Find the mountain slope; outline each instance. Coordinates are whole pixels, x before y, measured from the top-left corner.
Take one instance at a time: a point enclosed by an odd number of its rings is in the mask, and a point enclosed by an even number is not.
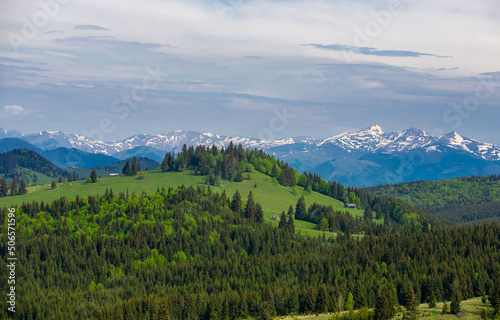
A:
[[[41,150],[28,142],[24,140],[17,138],[5,138],[0,140],[0,151],[1,153],[23,148],[30,150],[32,150],[39,153]]]
[[[0,154],[0,174],[4,175],[8,178],[12,178],[16,177],[16,180],[25,179],[28,184],[32,181],[36,181],[36,177],[32,176],[31,172],[39,173],[49,177],[56,178],[60,176],[66,177],[70,174],[63,169],[59,168],[49,161],[44,158],[36,152],[29,150],[23,148]]]
[[[121,160],[125,160],[133,157],[133,156],[145,158],[148,158],[157,162],[160,164],[165,156],[166,152],[152,147],[146,146],[139,146],[132,149],[126,150],[113,154],[113,158],[114,157]]]
[[[40,154],[48,160],[52,162],[56,165],[64,168],[69,167],[86,168],[90,168],[110,164],[118,161],[119,159],[102,154],[98,154],[90,153],[73,148],[68,148],[60,147],[60,148],[44,151]]]

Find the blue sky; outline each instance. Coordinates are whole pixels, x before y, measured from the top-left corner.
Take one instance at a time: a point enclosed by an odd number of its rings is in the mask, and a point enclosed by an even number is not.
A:
[[[4,0],[0,8],[0,128],[15,129],[25,133],[42,130],[55,130],[88,135],[105,140],[121,139],[136,133],[158,133],[179,129],[256,137],[266,132],[269,137],[311,136],[321,138],[378,124],[388,131],[405,129],[414,126],[436,135],[454,130],[470,138],[500,144],[500,3],[492,0],[464,1],[397,0],[385,1],[318,1],[288,0],[270,1],[204,1],[60,0],[26,1]]]

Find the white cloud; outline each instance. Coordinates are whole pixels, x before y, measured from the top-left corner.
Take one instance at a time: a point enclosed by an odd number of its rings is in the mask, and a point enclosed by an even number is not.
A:
[[[5,108],[0,109],[0,118],[5,119],[22,116],[37,114],[35,115],[38,116],[42,110],[28,109],[25,108],[19,105],[7,105],[3,107]]]
[[[15,116],[20,114],[24,114],[28,113],[22,106],[16,105],[8,105],[4,107],[3,110],[1,114],[5,117],[11,116]]]

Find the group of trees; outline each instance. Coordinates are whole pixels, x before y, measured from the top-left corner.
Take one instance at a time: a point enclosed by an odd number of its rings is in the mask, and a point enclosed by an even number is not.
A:
[[[19,195],[26,194],[27,192],[27,185],[24,179],[22,179],[18,187],[17,182],[17,180],[14,176],[14,178],[10,186],[10,188],[5,177],[4,175],[0,180],[0,197],[5,197],[9,195],[13,196],[15,195]]]
[[[294,221],[294,216],[295,214],[292,206],[290,206],[286,215],[284,211],[283,210],[281,215],[279,223],[278,228],[287,232],[291,234],[294,234],[295,230]]]
[[[138,174],[141,170],[141,163],[137,159],[135,155],[132,160],[132,164],[131,164],[129,159],[128,158],[122,170],[122,174],[126,176],[133,176]]]
[[[394,230],[358,239],[348,236],[311,238],[295,235],[289,227],[292,208],[278,228],[258,220],[259,207],[250,193],[245,202],[238,194],[231,197],[208,188],[180,187],[159,190],[151,195],[107,192],[102,195],[68,199],[64,197],[50,203],[39,202],[25,203],[17,209],[16,255],[18,259],[17,280],[19,284],[16,317],[24,319],[157,319],[161,317],[175,319],[236,319],[250,316],[265,319],[275,316],[368,308],[383,310],[381,319],[391,312],[387,307],[453,299],[457,291],[464,300],[474,296],[490,295],[491,305],[500,290],[500,227],[497,223],[476,226],[423,229],[408,228],[401,232]],[[336,215],[330,216],[330,209],[313,204],[308,208],[302,203],[296,206],[295,213],[332,218],[335,224]],[[7,232],[0,232],[0,252],[7,252]],[[8,273],[0,273],[0,290],[6,290]],[[0,268],[7,269],[5,255],[0,255]],[[5,221],[8,210],[0,208],[0,220]],[[7,318],[6,309],[1,309],[0,318]],[[356,219],[361,223],[374,223]]]

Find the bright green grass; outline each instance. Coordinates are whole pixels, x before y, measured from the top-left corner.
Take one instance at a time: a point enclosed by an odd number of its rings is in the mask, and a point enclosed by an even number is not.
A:
[[[57,188],[52,190],[49,185],[38,186],[28,188],[28,194],[17,196],[0,198],[0,207],[9,207],[13,205],[20,205],[24,202],[40,201],[49,202],[64,196],[71,200],[77,196],[86,196],[104,193],[106,189],[112,189],[115,194],[120,192],[139,193],[146,192],[150,194],[154,192],[159,188],[177,187],[181,185],[190,185],[206,187],[205,182],[206,176],[196,176],[190,171],[161,173],[155,170],[144,173],[146,178],[139,180],[137,176],[131,177],[120,176],[99,178],[97,183],[87,183],[82,181],[58,184]],[[252,172],[250,180],[245,180],[241,182],[232,182],[224,181],[222,185],[217,187],[211,187],[215,193],[225,190],[229,198],[238,190],[243,200],[247,199],[249,192],[253,192],[254,200],[262,205],[265,212],[266,220],[274,225],[279,223],[271,219],[273,214],[280,216],[282,211],[287,212],[290,205],[295,208],[298,199],[303,195],[308,206],[316,202],[320,204],[333,206],[337,210],[348,212],[354,216],[363,217],[363,210],[344,208],[343,203],[330,197],[314,192],[309,195],[297,186],[297,195],[292,194],[293,189],[272,182],[272,178],[259,172]],[[297,232],[314,236],[323,235],[322,231],[314,230],[317,226],[313,223],[296,220]],[[326,235],[333,235],[327,231]]]
[[[18,169],[25,174],[22,176],[26,178],[26,176],[25,175],[29,175],[29,179],[26,179],[27,182],[30,183],[33,181],[33,174],[36,174],[37,178],[37,183],[41,184],[45,184],[49,183],[50,184],[54,179],[57,180],[57,179],[48,176],[38,172],[36,172],[30,169],[24,168],[20,168],[22,169]],[[8,178],[7,181],[9,185],[9,187],[12,182],[12,178]],[[0,178],[4,176],[4,174],[2,174],[1,176],[0,174]],[[21,181],[17,181],[18,186],[20,182]]]
[[[484,304],[481,302],[481,298],[472,298],[461,302],[461,310],[466,313],[459,319],[464,320],[475,320],[481,318],[480,313],[480,309],[484,308],[486,311],[490,312],[490,316],[494,316],[492,314],[493,309],[491,307],[489,303]],[[446,320],[458,320],[457,316],[449,313],[444,315],[440,314],[444,303],[438,303],[435,308],[428,308],[428,304],[420,304],[420,315],[417,317],[421,319],[437,320],[441,319]],[[402,319],[402,315],[400,312],[396,317],[392,318],[395,320]],[[450,303],[448,300],[448,311],[450,308]]]
[[[481,298],[472,298],[461,302],[461,310],[465,311],[465,315],[463,315],[459,320],[473,320],[480,319],[480,309],[484,308],[490,313],[489,316],[492,317],[492,309],[488,303],[484,305],[481,301]],[[441,313],[443,303],[438,303],[436,307],[432,309],[428,308],[428,304],[421,304],[419,308],[420,313],[416,319],[440,320],[438,319],[449,320],[455,320],[459,319],[456,315],[449,314],[443,315]],[[335,314],[333,313],[324,314],[314,315],[291,316],[278,318],[276,319],[291,320],[331,320]],[[402,317],[402,313],[398,313],[392,320],[400,320]],[[448,311],[450,306],[450,302],[448,302]]]

